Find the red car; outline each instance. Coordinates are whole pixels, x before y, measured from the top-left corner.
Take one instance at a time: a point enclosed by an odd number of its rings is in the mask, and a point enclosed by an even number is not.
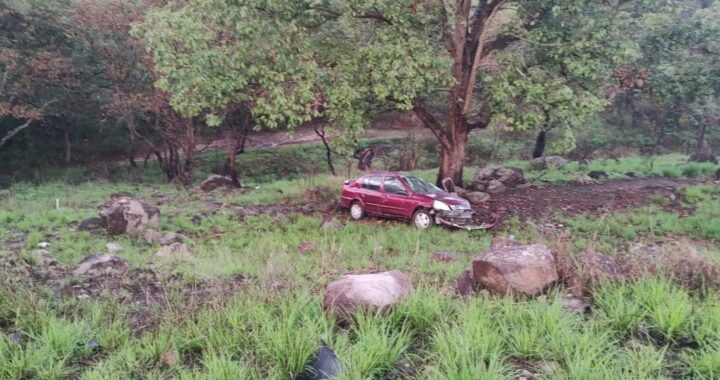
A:
[[[482,228],[473,224],[473,214],[468,201],[454,194],[448,193],[422,179],[391,172],[371,172],[355,180],[346,180],[343,187],[341,201],[342,206],[350,209],[350,214],[353,219],[360,219],[367,215],[406,219],[411,221],[417,228],[424,229],[436,224],[442,224],[460,228],[471,229]]]

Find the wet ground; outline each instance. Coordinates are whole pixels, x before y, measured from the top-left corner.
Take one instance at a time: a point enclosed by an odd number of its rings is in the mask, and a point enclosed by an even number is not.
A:
[[[684,186],[701,183],[701,182],[684,179],[653,178],[611,180],[585,185],[573,184],[557,186],[541,186],[532,185],[507,190],[505,193],[495,195],[487,202],[475,208],[479,219],[485,221],[496,220],[500,223],[515,216],[522,220],[543,220],[558,214],[572,215],[582,213],[602,213],[646,205],[659,198],[665,199],[665,206],[679,212],[684,212],[680,203],[680,189]]]

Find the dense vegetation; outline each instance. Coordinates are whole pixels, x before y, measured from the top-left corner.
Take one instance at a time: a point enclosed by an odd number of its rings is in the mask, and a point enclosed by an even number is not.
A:
[[[340,379],[719,379],[720,373],[720,171],[712,150],[720,149],[720,0],[0,0],[0,379],[296,379],[325,343],[341,361]],[[448,177],[473,192],[479,169],[501,165],[523,170],[526,182],[473,205],[476,216],[492,222],[487,230],[416,229],[405,222],[371,218],[354,221],[337,205],[344,178],[357,178],[369,154],[373,168],[406,172],[433,182]],[[486,251],[496,237],[546,246],[557,266],[558,279],[537,295],[496,294],[478,285],[467,295],[459,284],[475,256]],[[411,295],[383,312],[357,312],[351,320],[337,320],[323,305],[323,289],[342,275],[387,271],[402,270],[415,288]],[[98,205],[128,193],[157,207],[162,215],[154,235],[112,234],[98,217]],[[230,179],[221,189],[202,191],[196,185],[213,173]],[[96,269],[79,271],[85,262],[99,257],[108,260]],[[596,258],[612,263],[613,274],[604,273]],[[552,164],[529,159],[562,154]],[[438,251],[455,260],[435,260]]]
[[[236,1],[67,0],[57,1],[15,0],[0,3],[0,161],[4,183],[31,177],[34,168],[65,163],[128,159],[133,167],[146,156],[154,157],[168,180],[185,185],[192,183],[196,143],[209,135],[227,140],[228,165],[221,169],[239,182],[235,158],[249,129],[314,127],[329,138],[330,149],[344,157],[357,147],[357,138],[378,114],[393,110],[413,112],[436,137],[440,177],[451,176],[460,184],[463,164],[468,162],[467,144],[470,130],[485,130],[491,139],[520,141],[518,156],[571,152],[580,157],[619,145],[650,153],[680,151],[687,154],[719,146],[719,4],[715,1],[514,1],[446,2],[407,0],[388,4],[367,0],[294,2]]]

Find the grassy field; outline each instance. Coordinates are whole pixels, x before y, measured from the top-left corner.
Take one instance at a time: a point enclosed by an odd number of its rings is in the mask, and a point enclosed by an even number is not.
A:
[[[301,204],[307,188],[322,185],[338,188],[343,178],[300,171],[272,183],[262,173],[251,178],[252,191],[222,192],[206,195],[136,178],[117,181],[78,181],[74,186],[55,181],[37,185],[18,184],[0,194],[0,379],[294,379],[324,340],[343,362],[342,379],[510,379],[529,373],[544,379],[597,379],[720,378],[720,293],[715,282],[720,255],[720,186],[711,184],[692,186],[683,191],[682,202],[686,216],[665,208],[662,200],[638,209],[603,215],[557,216],[570,231],[548,235],[535,223],[510,222],[501,231],[448,231],[437,227],[421,233],[406,223],[376,220],[352,222],[336,216],[331,229],[319,229],[322,215],[291,213],[240,215],[237,208],[272,203]],[[454,295],[454,281],[475,255],[487,249],[493,236],[511,234],[523,242],[540,241],[551,247],[558,256],[569,262],[578,254],[590,248],[617,257],[643,256],[643,247],[658,248],[651,268],[635,267],[628,281],[594,283],[586,288],[592,307],[589,314],[568,313],[561,305],[569,289],[561,284],[539,298],[499,297],[482,292],[468,299]],[[400,269],[411,277],[416,292],[386,315],[362,315],[347,329],[323,312],[321,302],[323,287],[345,273]],[[77,231],[74,222],[97,215],[97,207],[116,191],[128,191],[159,206],[163,214],[161,231],[181,233],[192,253],[190,257],[163,259],[153,257],[160,246],[129,238]],[[132,284],[88,298],[67,296],[52,286],[54,278],[62,290],[82,285],[84,280],[68,274],[56,279],[52,268],[71,268],[87,255],[105,252],[108,241],[118,243],[132,268],[128,282],[136,281],[159,301],[137,299]],[[692,177],[713,172],[711,165],[685,163],[685,157],[672,155],[649,159],[595,160],[586,170],[604,170],[615,179],[633,170],[640,176]],[[543,172],[527,171],[528,179],[545,183],[570,183],[584,174],[574,162],[564,168]],[[429,260],[435,251],[451,251],[460,258],[456,263],[440,263]],[[50,242],[49,250],[57,263],[49,267],[37,253],[39,242]],[[415,171],[417,175],[432,178],[434,171]],[[221,202],[224,207],[212,209],[208,202]],[[118,280],[111,274],[100,281]]]

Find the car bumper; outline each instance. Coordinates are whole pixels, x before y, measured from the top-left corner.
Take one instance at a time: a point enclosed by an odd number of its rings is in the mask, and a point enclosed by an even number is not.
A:
[[[484,229],[489,228],[484,225],[479,225],[475,223],[473,218],[474,214],[472,210],[464,210],[442,211],[434,210],[435,223],[461,229],[470,230]]]

